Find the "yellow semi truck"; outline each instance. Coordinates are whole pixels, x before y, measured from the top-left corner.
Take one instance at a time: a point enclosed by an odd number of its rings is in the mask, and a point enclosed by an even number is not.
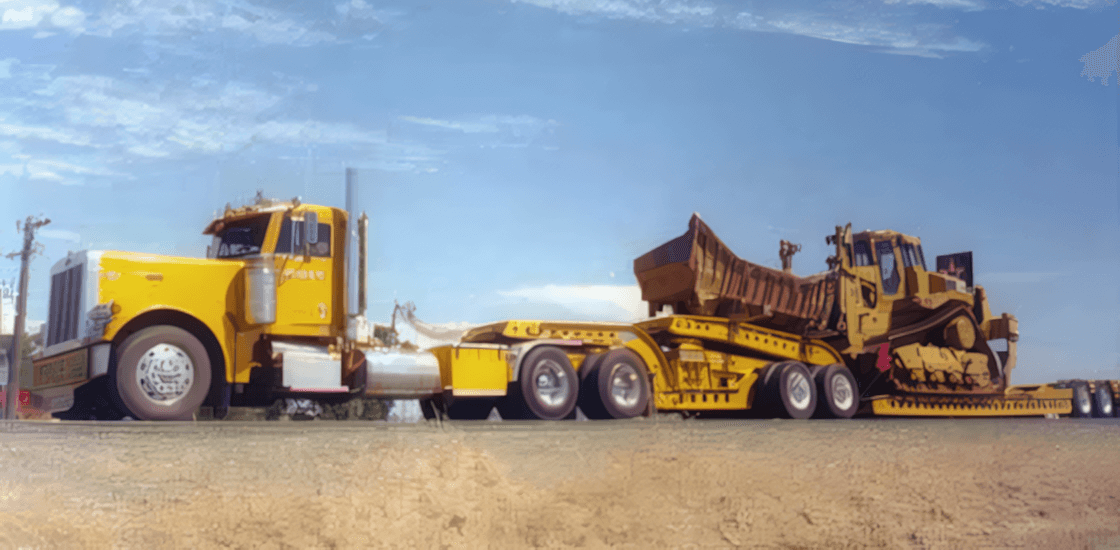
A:
[[[588,418],[630,418],[659,410],[709,414],[745,413],[800,418],[815,416],[848,418],[856,414],[964,416],[977,415],[1111,414],[1120,395],[1118,383],[1073,381],[1028,387],[1008,385],[1018,335],[1017,322],[1011,315],[992,316],[982,287],[973,286],[967,269],[953,275],[927,270],[919,239],[888,231],[856,233],[841,227],[827,239],[837,248],[826,272],[804,278],[740,260],[694,215],[687,233],[636,259],[634,267],[652,318],[634,324],[512,320],[474,328],[458,343],[415,354],[380,345],[364,316],[366,217],[354,217],[349,190],[346,209],[259,198],[253,205],[227,209],[203,230],[213,239],[205,259],[110,251],[72,252],[52,268],[46,349],[22,377],[33,407],[66,418],[186,420],[205,405],[221,418],[230,406],[266,406],[282,398],[328,403],[363,398],[417,398],[428,416],[481,420],[496,406],[504,418],[556,420],[575,417],[577,406]]]
[[[231,405],[261,406],[286,397],[338,402],[361,397],[390,398],[426,397],[441,390],[436,356],[389,350],[377,345],[364,314],[366,216],[354,219],[341,209],[289,201],[274,201],[258,196],[256,203],[238,208],[228,207],[203,230],[213,239],[205,259],[110,251],[84,251],[70,254],[52,267],[45,351],[22,378],[35,407],[69,419],[129,417],[148,420],[190,420],[202,406],[211,407],[220,418]]]

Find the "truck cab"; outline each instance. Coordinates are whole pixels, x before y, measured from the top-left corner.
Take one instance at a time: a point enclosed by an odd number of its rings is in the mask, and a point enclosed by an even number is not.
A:
[[[212,237],[205,259],[115,251],[84,251],[70,254],[53,267],[46,348],[27,377],[33,400],[41,408],[75,418],[106,417],[105,408],[133,418],[160,420],[190,419],[202,403],[221,408],[237,402],[251,404],[287,394],[345,396],[364,393],[366,360],[354,345],[370,341],[347,333],[364,333],[351,325],[364,325],[364,316],[348,315],[347,258],[348,213],[344,210],[292,201],[275,201],[259,197],[254,204],[226,210],[207,225],[203,233]]]

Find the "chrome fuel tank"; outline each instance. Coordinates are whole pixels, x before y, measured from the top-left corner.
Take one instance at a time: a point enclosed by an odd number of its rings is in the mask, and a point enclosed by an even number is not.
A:
[[[428,397],[441,391],[441,383],[438,359],[432,353],[371,350],[365,350],[366,372],[365,395],[369,397],[406,399]]]

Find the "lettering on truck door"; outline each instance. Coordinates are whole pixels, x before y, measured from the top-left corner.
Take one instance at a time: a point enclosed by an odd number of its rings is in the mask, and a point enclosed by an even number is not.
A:
[[[330,336],[334,302],[332,295],[335,264],[333,256],[343,253],[332,246],[332,223],[330,211],[320,212],[286,213],[281,223],[275,250],[278,280],[277,291],[277,319],[273,332],[283,334]],[[314,219],[314,234],[307,236],[304,222],[310,217]]]

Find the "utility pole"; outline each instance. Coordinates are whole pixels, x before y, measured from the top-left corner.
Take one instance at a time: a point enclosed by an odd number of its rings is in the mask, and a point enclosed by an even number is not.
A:
[[[6,388],[6,402],[4,418],[8,420],[16,420],[16,414],[20,382],[19,378],[22,359],[22,343],[26,314],[26,305],[30,260],[35,251],[34,233],[39,228],[50,223],[49,219],[38,220],[29,215],[23,223],[24,244],[21,252],[7,254],[8,259],[13,259],[17,256],[21,258],[21,268],[14,326],[12,348],[10,352],[9,373]],[[17,220],[17,232],[20,231],[20,224]]]

